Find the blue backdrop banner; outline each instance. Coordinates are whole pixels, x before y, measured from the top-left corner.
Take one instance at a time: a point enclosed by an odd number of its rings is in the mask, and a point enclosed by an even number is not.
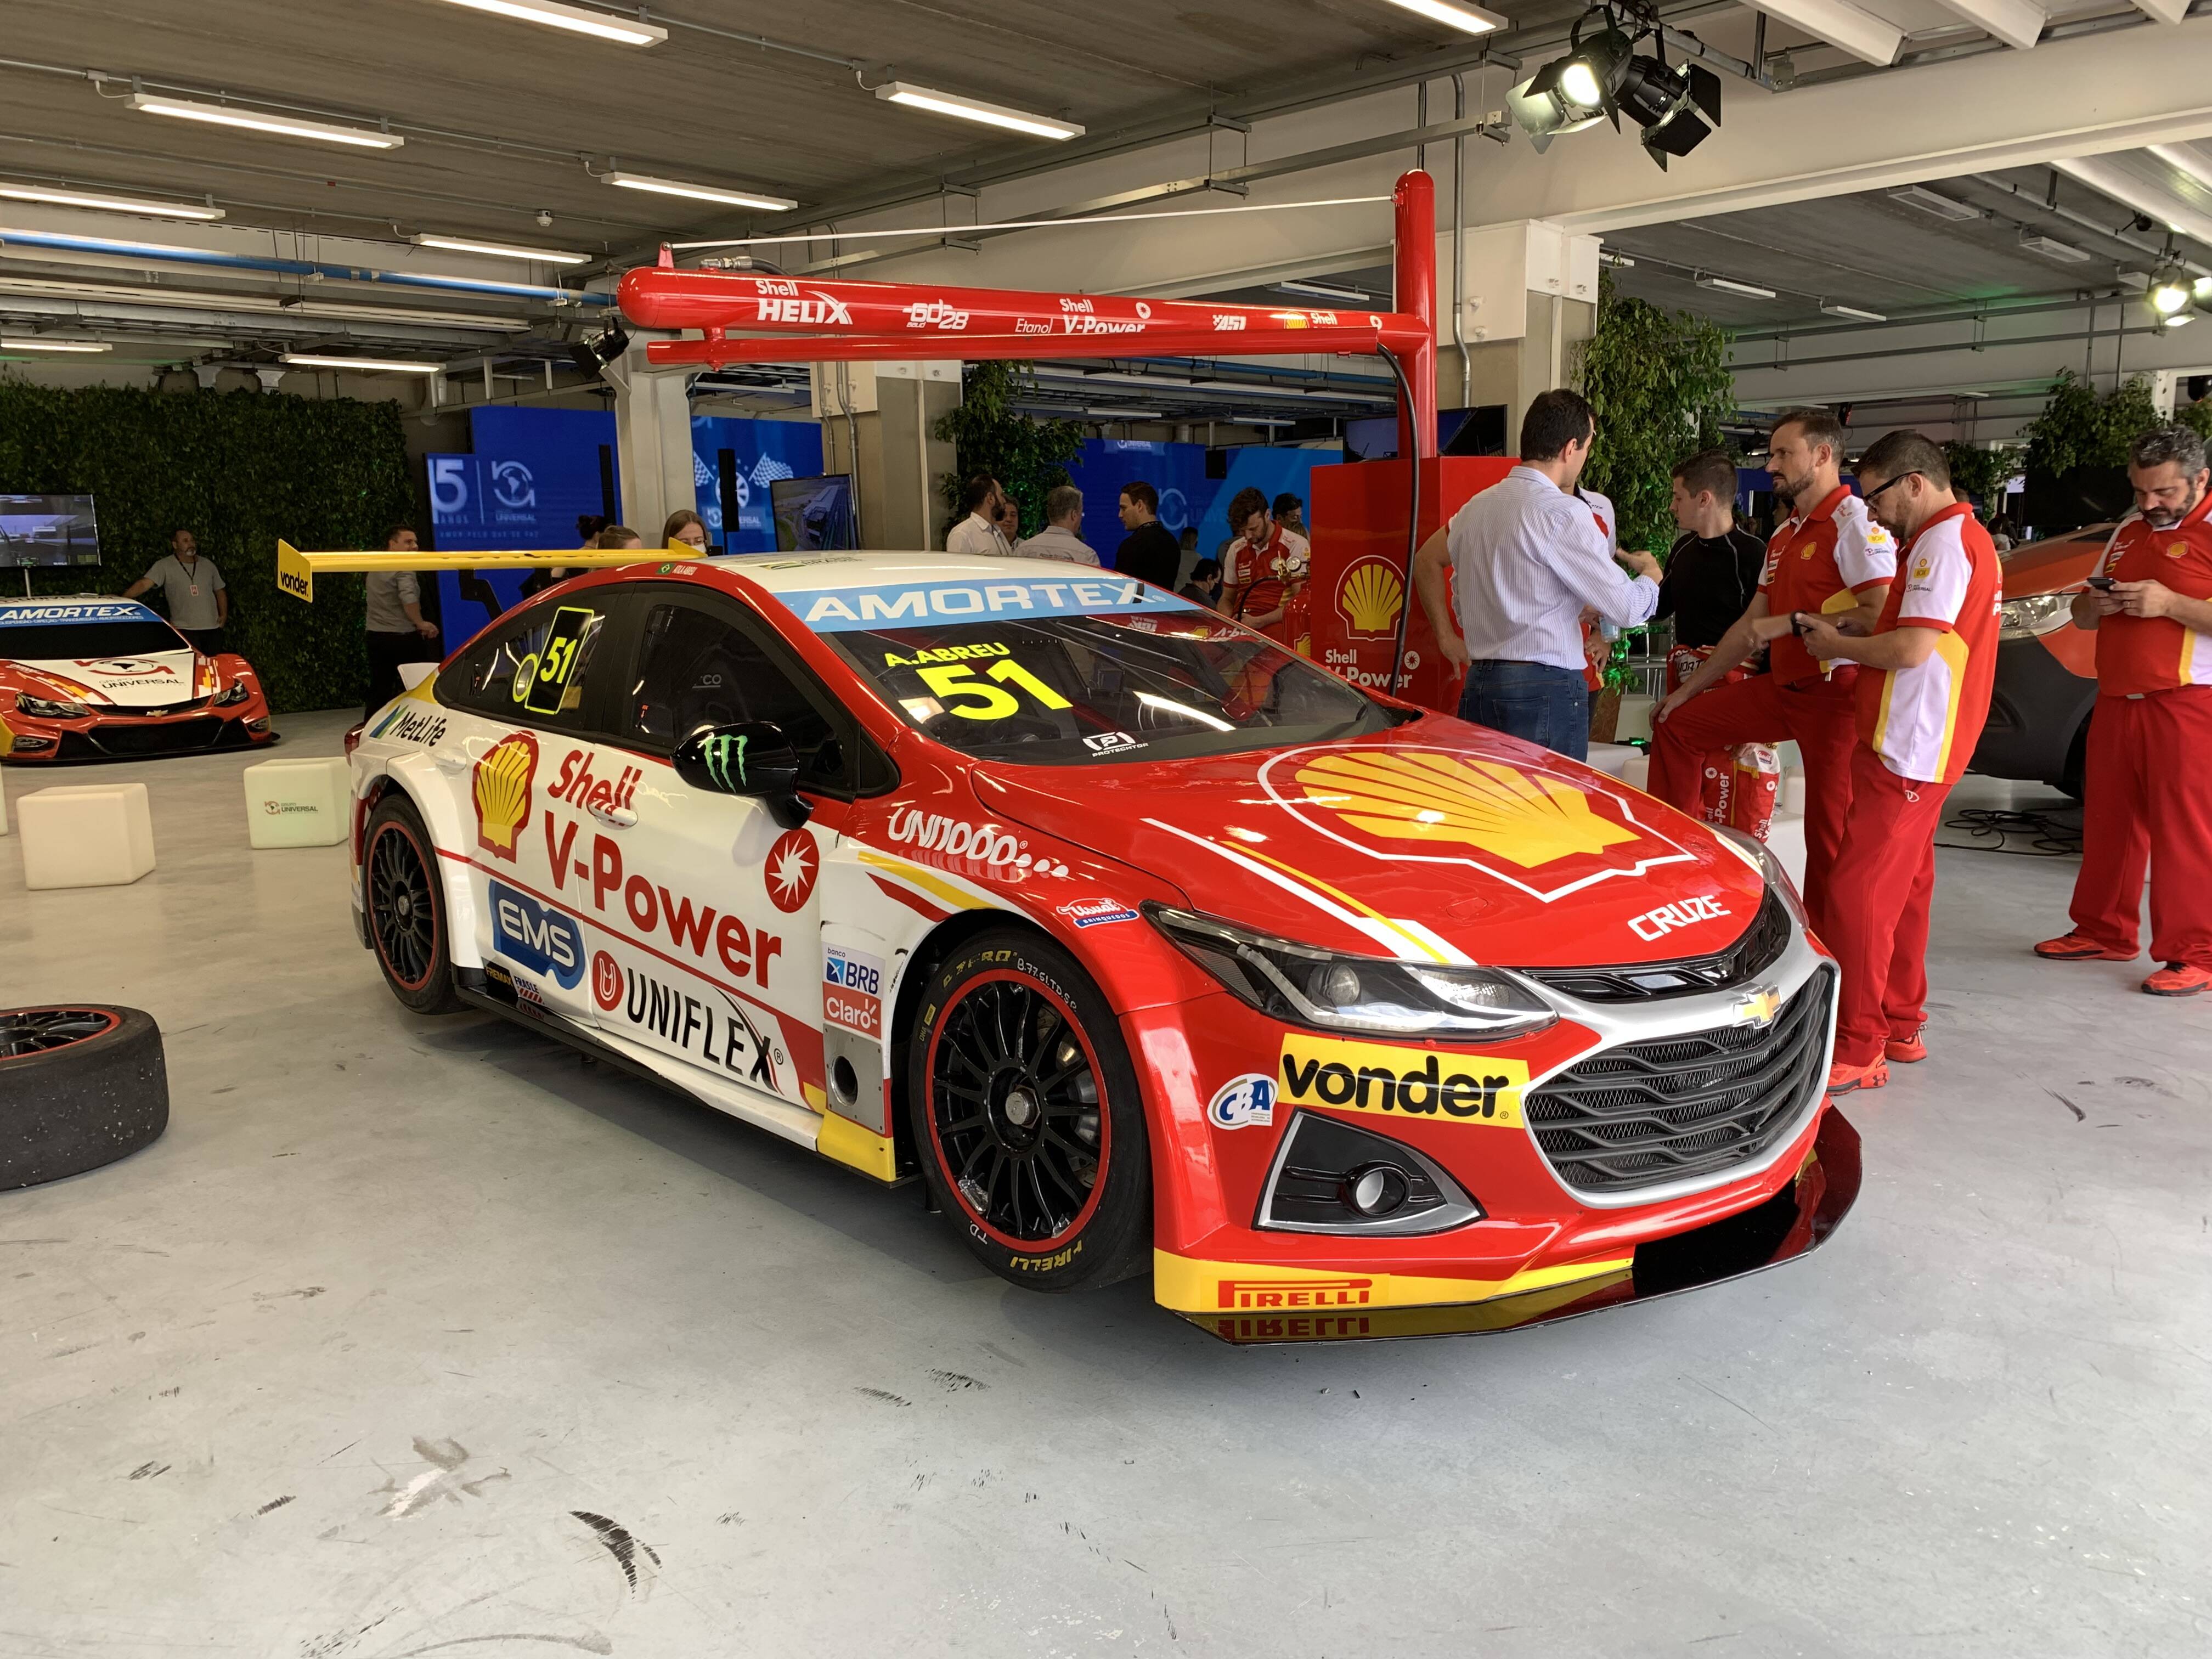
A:
[[[1110,568],[1124,534],[1117,513],[1120,489],[1132,480],[1148,482],[1159,493],[1161,521],[1178,537],[1188,526],[1198,530],[1199,556],[1210,557],[1231,534],[1226,520],[1229,503],[1245,487],[1259,488],[1272,501],[1286,491],[1310,502],[1310,475],[1316,466],[1340,464],[1340,450],[1238,446],[1218,452],[1225,460],[1224,477],[1208,478],[1204,445],[1091,438],[1068,468],[1072,482],[1085,491],[1084,538]]]

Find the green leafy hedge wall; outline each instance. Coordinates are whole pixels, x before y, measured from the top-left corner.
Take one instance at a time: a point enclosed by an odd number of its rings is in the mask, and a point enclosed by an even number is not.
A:
[[[387,527],[410,516],[413,498],[398,405],[258,392],[161,392],[106,386],[60,391],[0,376],[0,493],[90,493],[95,496],[105,563],[95,569],[33,572],[33,592],[120,592],[167,551],[172,530],[188,527],[225,576],[232,604],[225,643],[253,662],[276,712],[358,704],[367,690],[361,581],[345,577],[320,581],[312,606],[282,595],[274,585],[275,543],[280,537],[303,549],[379,548]],[[21,573],[0,571],[0,591],[21,592]]]

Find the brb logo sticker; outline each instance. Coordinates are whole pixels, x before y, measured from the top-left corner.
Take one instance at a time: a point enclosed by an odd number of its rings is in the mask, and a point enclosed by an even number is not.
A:
[[[474,771],[473,796],[478,826],[478,846],[495,856],[514,863],[518,833],[529,815],[532,787],[538,757],[538,742],[532,734],[522,731],[505,736],[477,761]]]
[[[1231,1079],[1216,1092],[1207,1108],[1207,1120],[1217,1127],[1230,1130],[1272,1125],[1278,1086],[1273,1078],[1263,1074],[1248,1073]]]
[[[884,966],[878,957],[837,946],[826,946],[823,982],[823,1016],[826,1023],[871,1037],[880,1036],[882,1030],[880,1000]]]
[[[565,989],[574,989],[580,983],[586,967],[585,945],[580,928],[571,918],[494,879],[489,888],[494,918],[494,949],[532,972],[551,977]]]

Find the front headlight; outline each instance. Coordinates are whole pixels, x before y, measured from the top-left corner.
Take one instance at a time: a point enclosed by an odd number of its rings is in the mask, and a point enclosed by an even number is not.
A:
[[[1211,916],[1147,902],[1145,915],[1170,941],[1239,998],[1273,1018],[1323,1030],[1443,1040],[1499,1040],[1539,1031],[1557,1021],[1557,1012],[1516,980],[1488,969],[1350,956],[1274,937]]]
[[[1766,844],[1747,832],[1729,826],[1713,826],[1730,848],[1761,874],[1768,885],[1782,895],[1796,922],[1802,927],[1809,926],[1804,901],[1787,868]]]
[[[211,706],[219,708],[234,706],[248,700],[252,693],[243,676],[234,678],[228,688],[213,698]]]
[[[2003,602],[2000,607],[2000,640],[2027,639],[2051,633],[2071,623],[2072,594],[2066,592],[2026,596]]]
[[[52,720],[72,720],[87,717],[90,711],[87,707],[76,702],[41,699],[19,691],[16,695],[16,705],[21,711],[33,717]]]

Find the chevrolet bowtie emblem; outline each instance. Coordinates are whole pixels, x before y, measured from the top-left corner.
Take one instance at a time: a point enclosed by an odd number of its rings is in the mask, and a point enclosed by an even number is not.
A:
[[[1780,994],[1770,986],[1748,993],[1738,999],[1735,1010],[1740,1023],[1763,1025],[1771,1024],[1781,1006]]]

